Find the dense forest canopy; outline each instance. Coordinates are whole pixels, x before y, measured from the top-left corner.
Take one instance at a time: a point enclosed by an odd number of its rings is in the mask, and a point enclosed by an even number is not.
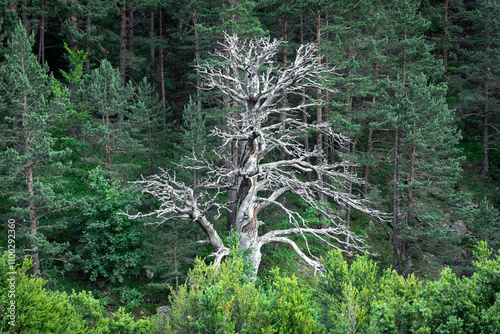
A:
[[[352,1],[267,0],[147,1],[70,0],[0,1],[0,213],[2,221],[2,250],[11,250],[21,270],[44,280],[22,281],[29,286],[47,282],[48,288],[75,294],[56,297],[70,304],[64,312],[104,312],[84,290],[91,290],[111,310],[119,305],[143,316],[160,305],[171,304],[169,331],[197,331],[226,304],[241,297],[242,291],[251,291],[253,302],[267,312],[268,332],[280,332],[275,320],[288,312],[301,314],[304,326],[291,332],[374,331],[381,323],[384,308],[398,330],[432,332],[437,329],[424,315],[426,293],[430,296],[449,282],[465,290],[473,303],[478,288],[488,286],[489,299],[478,323],[461,316],[471,310],[441,316],[447,328],[494,331],[499,288],[494,278],[495,251],[500,249],[500,193],[499,116],[500,2],[492,0]],[[213,312],[195,325],[175,323],[194,310],[192,292],[206,290],[214,293],[204,301]],[[122,311],[91,326],[135,326],[138,333],[153,324],[136,322]],[[300,300],[271,311],[266,303],[277,303],[289,288],[296,292]],[[380,303],[363,300],[384,285],[405,293],[380,296]],[[213,328],[213,332],[245,332],[249,326],[227,315],[235,327]],[[354,324],[338,317],[356,305],[361,305]],[[372,281],[356,281],[356,270],[374,272]],[[321,279],[330,275],[344,284],[340,291]],[[390,308],[403,299],[416,302],[403,311]],[[74,333],[91,325],[76,319]],[[200,285],[189,282],[201,276],[214,278]],[[226,288],[235,293],[229,300],[219,292]],[[309,303],[311,288],[322,292]],[[213,262],[222,268],[220,272],[206,265]]]

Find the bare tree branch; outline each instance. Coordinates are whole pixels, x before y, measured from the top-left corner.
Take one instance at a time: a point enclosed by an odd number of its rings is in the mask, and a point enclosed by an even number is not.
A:
[[[211,222],[207,219],[209,211],[217,210],[217,216],[227,209],[218,196],[228,189],[237,189],[236,231],[240,234],[239,248],[252,250],[248,256],[256,273],[261,261],[261,246],[270,242],[278,242],[290,245],[300,258],[317,271],[324,269],[318,259],[309,251],[308,238],[312,236],[330,246],[350,253],[356,251],[366,252],[368,247],[362,238],[352,233],[342,219],[317,203],[318,194],[324,194],[342,207],[349,207],[379,218],[385,217],[381,212],[369,208],[368,202],[347,192],[347,187],[353,183],[361,184],[363,180],[348,172],[354,164],[344,159],[339,163],[314,165],[313,161],[323,156],[323,149],[317,146],[310,150],[303,146],[303,137],[318,132],[328,137],[341,149],[337,154],[342,155],[342,147],[350,145],[350,139],[334,132],[328,123],[309,124],[302,121],[302,113],[309,108],[323,104],[319,96],[311,96],[319,87],[322,91],[337,92],[326,85],[336,74],[335,68],[319,60],[316,46],[312,43],[298,47],[294,62],[279,65],[275,60],[279,47],[283,42],[269,37],[249,40],[225,34],[225,40],[215,52],[212,59],[195,66],[202,79],[201,89],[217,90],[239,104],[243,111],[235,117],[236,111],[228,116],[225,129],[213,128],[211,135],[219,138],[222,145],[213,152],[225,163],[215,163],[206,159],[204,152],[186,157],[180,167],[197,171],[204,176],[190,186],[176,179],[175,175],[167,171],[135,183],[142,184],[144,192],[156,197],[160,203],[159,208],[148,214],[137,214],[129,217],[156,216],[159,224],[167,220],[190,219],[200,225],[207,235],[207,240],[215,249],[214,255],[216,265],[229,253]],[[287,193],[293,194],[328,219],[328,226],[322,229],[310,227],[303,214],[284,205],[279,199]],[[258,219],[259,211],[271,205],[281,210],[291,226],[287,229],[271,231],[259,237],[259,227],[265,224]],[[239,146],[239,159],[237,164],[224,155],[235,145]],[[305,254],[294,241],[285,236],[300,235],[303,239],[309,255]],[[283,95],[298,97],[299,104],[280,107]],[[276,150],[286,153],[277,160],[269,161],[268,157]],[[312,173],[317,175],[316,181],[305,182],[302,173]]]

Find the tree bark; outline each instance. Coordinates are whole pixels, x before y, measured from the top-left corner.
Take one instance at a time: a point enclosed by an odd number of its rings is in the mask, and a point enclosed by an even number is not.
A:
[[[393,256],[394,265],[395,269],[399,272],[401,263],[400,256],[401,235],[400,216],[400,200],[399,196],[398,185],[400,177],[399,168],[399,130],[396,128],[395,135],[394,162],[393,175],[393,215],[392,219],[393,229],[392,242],[394,255]]]
[[[130,5],[127,10],[128,15],[127,36],[127,41],[128,55],[129,59],[132,59],[134,55],[134,9],[133,5]],[[130,75],[132,76],[134,72],[134,68],[131,66],[129,66]]]
[[[449,0],[444,0],[444,5],[443,26],[444,24],[443,31],[443,40],[444,45],[443,50],[443,55],[444,75],[448,74],[447,73],[448,63],[448,47],[447,43],[449,31],[448,24],[449,3]]]
[[[127,15],[125,2],[122,1],[120,4],[120,38],[119,67],[121,86],[124,87],[126,82],[126,72],[125,74],[126,66],[126,56],[127,48],[126,50],[127,32]]]
[[[240,176],[238,179],[238,186],[237,195],[238,207],[236,217],[236,229],[240,236],[240,243],[239,247],[242,249],[251,249],[251,253],[248,258],[252,264],[255,270],[255,277],[261,260],[261,244],[258,235],[258,230],[259,224],[257,219],[257,215],[260,210],[260,206],[257,200],[257,194],[258,188],[257,183],[258,179],[258,148],[260,137],[254,136],[247,141],[243,146],[238,164],[238,168],[242,169],[244,175],[255,175],[253,176]]]
[[[368,185],[369,165],[365,164],[363,168],[362,178],[364,182],[361,186],[361,194],[362,198],[366,198],[368,191]],[[373,129],[368,127],[367,134],[365,148],[365,155],[367,156],[371,153],[372,147],[372,143]]]
[[[165,82],[164,78],[163,53],[163,48],[161,44],[163,40],[163,19],[162,10],[160,10],[159,13],[159,31],[160,37],[159,35],[160,40],[159,57],[159,69],[161,93],[162,110],[164,111],[166,108]],[[166,119],[165,118],[164,123],[166,123]]]
[[[201,54],[199,37],[197,27],[197,21],[198,23],[197,14],[195,10],[193,17],[194,36],[195,48],[195,60],[197,64],[201,59]],[[197,75],[196,84],[197,102],[197,109],[200,114],[202,109],[201,96],[201,78],[199,73],[199,69],[197,67],[196,71]]]
[[[86,31],[88,36],[90,37],[92,24],[91,18],[92,12],[91,4],[91,0],[87,1],[87,8],[86,27]],[[87,55],[86,63],[86,67],[87,73],[90,73],[90,56],[91,50],[89,42],[87,42],[87,44],[85,48],[85,51]]]
[[[22,23],[26,31],[28,37],[29,36],[31,35],[31,30],[29,26],[28,13],[27,15],[28,5],[28,1],[23,1],[22,7],[23,9],[21,13],[21,15]]]
[[[489,92],[489,83],[488,79],[486,79],[484,91],[484,95],[485,101],[483,108],[482,123],[482,162],[481,175],[487,176],[489,172],[489,142],[488,115],[489,117],[488,110],[488,101],[487,103]],[[489,67],[486,72],[487,76],[489,74],[490,70]]]
[[[43,67],[45,63],[45,10],[45,0],[40,0],[39,4],[41,12],[40,16],[39,33],[39,43],[38,56],[38,60],[39,64]]]
[[[75,36],[78,31],[78,19],[76,11],[73,11],[68,19],[69,25],[70,25],[72,29],[71,36],[71,42],[70,49],[73,51],[77,51],[78,47],[77,48],[78,41]],[[71,8],[75,5],[75,1],[78,1],[76,0],[69,0]]]
[[[29,197],[29,222],[30,236],[36,236],[37,232],[37,219],[34,201],[33,182],[33,167],[30,165],[25,168],[26,177],[27,185],[27,190]],[[33,275],[38,278],[41,274],[38,248],[35,242],[32,246],[32,253],[31,255],[33,259]]]
[[[149,36],[150,40],[149,45],[149,51],[150,65],[149,70],[151,74],[151,79],[152,83],[154,81],[155,73],[155,47],[154,42],[155,38],[154,27],[155,17],[155,13],[153,10],[150,12],[149,19]]]
[[[300,45],[304,44],[304,24],[303,15],[301,11],[300,18]],[[306,133],[305,135],[304,142],[304,147],[306,151],[309,151],[309,137]],[[302,121],[307,124],[307,111],[305,107],[302,110]],[[302,105],[306,104],[305,92],[305,88],[301,88],[302,100]],[[311,172],[307,171],[306,174],[307,181],[310,182],[312,181],[312,177]],[[311,159],[307,156],[306,160],[309,164]]]

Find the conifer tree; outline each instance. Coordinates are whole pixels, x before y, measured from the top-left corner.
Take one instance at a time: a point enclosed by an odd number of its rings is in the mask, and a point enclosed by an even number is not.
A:
[[[458,70],[462,78],[462,87],[458,105],[462,118],[469,117],[480,121],[482,143],[481,174],[486,176],[489,172],[489,151],[498,146],[498,135],[499,125],[497,119],[500,114],[498,110],[499,104],[500,71],[497,65],[500,54],[500,5],[497,1],[485,0],[477,0],[474,9],[464,14],[472,26],[473,31],[465,41],[460,53],[464,60]]]
[[[0,163],[3,171],[2,182],[3,193],[7,195],[8,199],[12,204],[12,211],[8,214],[18,222],[18,235],[27,239],[26,252],[18,250],[20,256],[31,256],[33,260],[33,271],[36,276],[41,274],[40,252],[50,252],[53,259],[62,248],[49,244],[44,235],[48,222],[47,215],[68,204],[57,192],[63,181],[60,177],[62,168],[60,158],[69,152],[65,150],[56,150],[56,138],[52,135],[56,127],[64,118],[69,102],[69,92],[48,74],[48,70],[41,67],[32,51],[34,39],[26,36],[26,32],[21,23],[17,22],[1,69],[0,116],[1,120],[0,133],[2,146]],[[51,222],[52,227],[58,224]],[[23,249],[20,242],[18,248]]]
[[[133,167],[115,160],[115,156],[125,155],[133,151],[132,148],[139,149],[140,145],[135,139],[130,136],[131,129],[130,127],[131,123],[127,121],[120,121],[120,115],[124,115],[129,116],[131,111],[132,99],[134,91],[133,87],[129,84],[122,88],[119,71],[110,64],[107,60],[103,60],[100,67],[92,71],[89,77],[86,85],[82,88],[81,97],[86,103],[86,107],[92,116],[89,122],[86,123],[84,132],[87,139],[94,147],[98,148],[98,156],[91,158],[95,164],[96,162],[105,164],[109,172],[122,172],[125,168]]]
[[[432,210],[431,197],[437,197],[447,202],[453,195],[452,186],[460,170],[458,152],[455,148],[460,137],[451,124],[452,111],[448,109],[445,99],[448,87],[435,83],[441,80],[444,69],[441,61],[437,61],[431,52],[433,47],[423,37],[430,23],[423,18],[419,10],[420,3],[412,1],[399,0],[387,5],[386,9],[391,15],[380,16],[380,35],[384,42],[377,45],[380,51],[375,59],[378,69],[377,74],[380,78],[374,90],[376,100],[374,129],[390,129],[393,135],[388,148],[392,156],[387,158],[391,161],[392,232],[391,241],[393,245],[395,269],[406,276],[411,272],[414,243],[417,231],[430,230],[440,213]]]

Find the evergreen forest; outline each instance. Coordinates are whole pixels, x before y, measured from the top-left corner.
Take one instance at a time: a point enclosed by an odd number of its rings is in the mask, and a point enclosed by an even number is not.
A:
[[[30,0],[0,2],[0,333],[424,333],[500,333],[500,67],[500,0],[188,0],[184,1]]]

